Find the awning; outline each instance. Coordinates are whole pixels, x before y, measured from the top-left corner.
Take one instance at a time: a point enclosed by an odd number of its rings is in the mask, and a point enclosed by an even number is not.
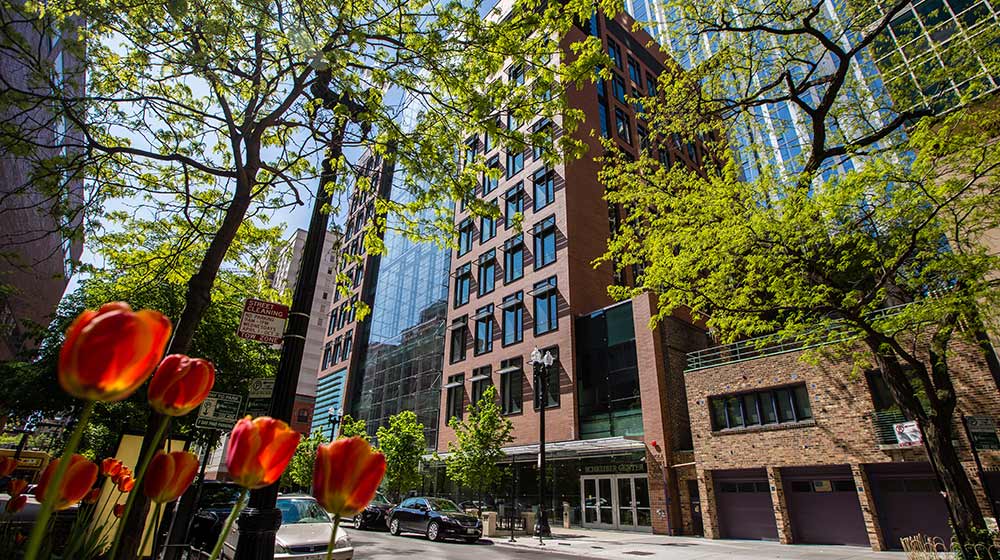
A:
[[[576,440],[546,443],[546,458],[550,460],[570,459],[622,455],[636,453],[644,453],[646,448],[642,440],[621,436],[584,440]],[[539,450],[538,444],[508,447],[501,449],[508,460],[512,459],[516,462],[530,462],[536,460]],[[439,453],[438,457],[445,459],[450,453]],[[430,461],[434,456],[425,454],[424,459]]]
[[[460,381],[455,381],[457,382],[451,382],[443,385],[443,388],[447,389],[464,386],[464,382]]]
[[[462,319],[454,321],[449,325],[449,330],[457,330],[463,328],[467,326],[467,318],[462,318]]]
[[[513,299],[505,300],[498,306],[502,309],[509,309],[517,307],[523,303],[521,299]]]
[[[529,296],[534,297],[546,294],[556,289],[558,287],[553,284],[547,284],[531,290],[526,294]]]
[[[509,366],[501,369],[495,373],[502,375],[520,371],[523,369],[519,366]]]
[[[493,313],[493,309],[487,309],[489,310],[484,310],[472,316],[472,320],[479,320],[487,318],[492,317]]]
[[[482,374],[481,375],[477,375],[470,378],[469,381],[475,382],[478,381],[491,379],[491,375]]]

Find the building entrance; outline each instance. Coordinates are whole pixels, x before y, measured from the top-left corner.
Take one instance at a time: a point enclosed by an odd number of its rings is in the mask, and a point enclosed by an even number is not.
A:
[[[627,530],[651,531],[651,517],[647,475],[620,474],[614,475],[581,476],[581,495],[583,506],[583,516],[582,523],[584,527]]]

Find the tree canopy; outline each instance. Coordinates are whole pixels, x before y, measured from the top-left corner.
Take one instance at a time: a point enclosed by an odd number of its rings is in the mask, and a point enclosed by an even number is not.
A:
[[[466,417],[460,421],[456,416],[449,421],[449,425],[455,432],[456,440],[448,444],[448,454],[444,461],[447,476],[452,480],[477,492],[480,497],[499,483],[504,471],[503,460],[505,456],[501,448],[513,441],[511,421],[503,416],[498,402],[496,387],[490,386],[483,393],[479,401],[468,405]]]
[[[376,437],[378,449],[386,458],[386,469],[383,486],[389,493],[397,499],[404,493],[420,485],[421,481],[420,469],[421,459],[427,448],[423,424],[418,422],[416,414],[412,411],[402,411],[389,417],[388,426],[379,426]]]

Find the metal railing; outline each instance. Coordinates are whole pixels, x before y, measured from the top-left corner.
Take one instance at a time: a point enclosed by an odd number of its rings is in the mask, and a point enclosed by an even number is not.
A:
[[[893,445],[898,443],[893,425],[908,421],[901,411],[893,409],[871,412],[871,418],[875,434],[876,440],[879,445]]]

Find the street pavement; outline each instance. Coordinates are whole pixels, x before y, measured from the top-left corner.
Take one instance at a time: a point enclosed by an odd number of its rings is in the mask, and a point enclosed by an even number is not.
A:
[[[907,557],[902,552],[874,552],[867,548],[842,546],[787,545],[771,542],[723,540],[590,530],[557,531],[552,539],[547,539],[544,547],[539,546],[536,539],[526,536],[518,536],[515,544],[508,543],[506,537],[483,539],[474,544],[455,541],[434,543],[419,535],[405,535],[394,537],[385,532],[348,530],[355,548],[355,560],[377,560],[404,559],[417,555],[419,560],[486,560],[503,559],[536,560],[566,558],[620,559],[639,558],[654,560],[732,560],[737,559],[760,560],[774,559],[787,560],[903,560]]]

